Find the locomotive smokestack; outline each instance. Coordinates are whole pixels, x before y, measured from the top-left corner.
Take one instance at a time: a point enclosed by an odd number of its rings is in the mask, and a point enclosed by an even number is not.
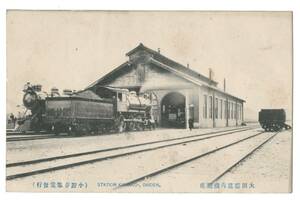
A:
[[[223,89],[225,93],[226,91],[226,79],[224,77]]]
[[[63,94],[68,96],[72,95],[72,90],[68,89],[64,89],[63,92]]]
[[[189,63],[187,63],[187,68],[190,68]]]
[[[59,91],[59,89],[54,87],[52,88],[51,89],[51,95],[52,97],[56,96],[60,96]]]
[[[157,51],[160,55],[160,48],[158,48]]]

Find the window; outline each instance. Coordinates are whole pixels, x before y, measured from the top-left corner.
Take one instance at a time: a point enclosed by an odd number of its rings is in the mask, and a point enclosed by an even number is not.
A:
[[[228,118],[228,113],[227,115],[228,111],[228,102],[226,99],[224,102],[224,117],[227,118]]]
[[[223,109],[223,101],[224,100],[220,99],[220,119],[222,119]]]
[[[213,114],[212,111],[213,107],[212,96],[209,96],[209,118],[211,119]]]
[[[239,119],[239,104],[236,104],[236,119]]]
[[[118,93],[118,101],[122,101],[122,93]]]
[[[215,101],[215,118],[218,119],[218,98],[216,98]]]
[[[229,109],[230,107],[229,112],[229,118],[232,119],[232,102],[229,102]]]
[[[238,114],[237,115],[239,120],[240,118],[240,104],[238,104]]]
[[[207,95],[204,95],[204,99],[203,110],[203,118],[207,118]]]
[[[234,114],[234,118],[237,119],[237,103],[234,103],[235,110]]]
[[[233,119],[235,119],[236,107],[236,105],[233,101]]]
[[[235,119],[235,103],[233,101],[233,119]]]
[[[243,115],[242,114],[243,110],[241,109],[243,108],[241,103],[240,110],[240,119],[242,120]]]
[[[232,101],[231,105],[232,103],[231,107],[232,105],[231,114],[231,119],[235,118],[234,117],[234,103]]]
[[[229,118],[232,119],[232,104],[233,103],[229,102],[230,110],[229,114]]]
[[[231,117],[231,102],[228,101],[228,119],[232,118]]]
[[[234,114],[234,118],[237,119],[237,103],[234,103],[235,110]]]
[[[239,118],[241,121],[242,117],[242,104],[239,104]]]
[[[230,119],[230,102],[227,101],[227,118]]]

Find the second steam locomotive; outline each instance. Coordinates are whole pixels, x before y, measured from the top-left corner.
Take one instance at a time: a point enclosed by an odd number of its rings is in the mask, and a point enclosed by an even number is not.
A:
[[[52,89],[50,96],[44,92],[41,92],[41,85],[33,85],[27,84],[24,89],[23,103],[26,108],[31,111],[31,125],[32,129],[50,131],[56,134],[62,132],[66,132],[71,135],[80,135],[81,133],[92,132],[96,133],[106,131],[114,130],[118,132],[149,129],[155,128],[156,121],[153,117],[153,109],[156,105],[156,97],[154,93],[146,93],[138,95],[133,91],[126,89],[102,86],[97,87],[92,89],[88,89],[76,92],[69,90],[64,90],[64,94],[60,95],[57,89]]]

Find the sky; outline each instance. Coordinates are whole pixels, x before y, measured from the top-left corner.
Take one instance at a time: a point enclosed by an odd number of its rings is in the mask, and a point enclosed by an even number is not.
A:
[[[226,78],[226,91],[245,100],[245,119],[256,119],[260,108],[283,108],[287,110],[288,118],[291,119],[292,103],[292,16],[290,12],[172,12],[87,11],[7,11],[7,112],[18,112],[17,105],[22,104],[22,88],[25,83],[41,84],[44,90],[48,91],[52,88],[81,90],[129,59],[124,55],[140,43],[155,50],[159,47],[162,54],[184,65],[189,64],[190,68],[208,77],[210,67],[214,73],[214,78],[219,84],[219,88],[223,89],[223,79]]]

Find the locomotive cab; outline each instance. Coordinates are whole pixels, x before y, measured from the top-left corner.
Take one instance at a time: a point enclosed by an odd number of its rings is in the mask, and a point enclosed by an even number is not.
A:
[[[95,92],[100,98],[104,99],[108,99],[112,100],[115,106],[114,105],[114,109],[115,113],[120,112],[126,112],[128,106],[127,95],[129,92],[129,90],[125,89],[109,87],[102,87],[102,86],[96,88]]]
[[[150,94],[146,93],[140,94],[139,95],[134,91],[130,91],[127,89],[110,87],[106,86],[99,86],[95,89],[95,93],[101,98],[108,99],[112,99],[114,105],[114,109],[115,125],[120,133],[125,130],[131,131],[134,130],[140,130],[146,127],[153,128],[155,127],[155,122],[153,119],[153,112],[152,108],[153,106],[153,102]]]

